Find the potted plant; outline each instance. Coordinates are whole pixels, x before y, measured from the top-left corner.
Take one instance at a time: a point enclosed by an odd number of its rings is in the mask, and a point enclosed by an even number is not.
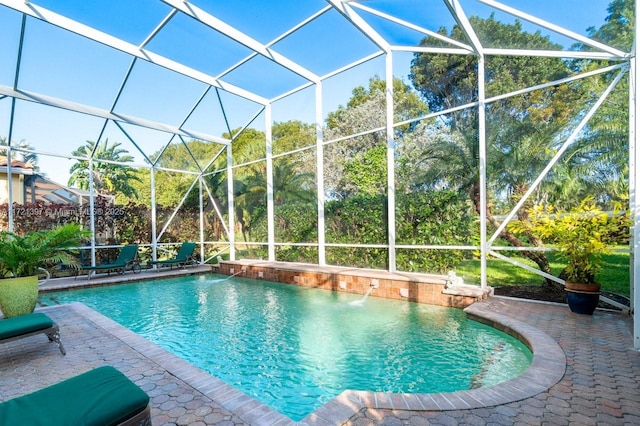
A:
[[[72,253],[74,248],[80,246],[83,240],[91,236],[91,232],[83,230],[79,224],[71,223],[53,229],[33,231],[22,235],[6,231],[0,232],[0,308],[6,318],[30,313],[34,310],[38,295],[38,273],[45,273],[48,277],[48,273],[43,267],[47,265],[60,265],[74,267],[78,267],[78,258]]]
[[[533,208],[530,213],[531,225],[531,230],[542,238],[542,240],[554,244],[560,259],[567,263],[559,277],[565,280],[565,289],[567,302],[572,312],[583,314],[592,314],[598,305],[600,292],[600,284],[596,282],[596,274],[601,270],[603,262],[603,255],[608,253],[610,245],[620,240],[628,235],[630,223],[626,214],[618,209],[610,213],[605,212],[597,208],[593,198],[586,198],[578,207],[567,212],[561,212],[551,206],[547,207],[539,206]]]

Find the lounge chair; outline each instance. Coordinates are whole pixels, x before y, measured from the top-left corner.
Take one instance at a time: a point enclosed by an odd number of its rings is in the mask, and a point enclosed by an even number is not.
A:
[[[149,399],[148,395],[118,370],[110,366],[103,366],[55,384],[35,392],[0,403],[0,424],[28,426],[43,425],[91,425],[96,426],[119,425],[151,425]]]
[[[163,265],[172,268],[174,265],[183,267],[190,263],[194,263],[193,254],[197,243],[189,242],[183,242],[177,254],[173,258],[164,260],[158,260],[149,262],[149,264],[154,265],[161,266]]]
[[[111,263],[95,265],[96,266],[85,266],[81,267],[81,271],[87,271],[88,279],[90,279],[93,272],[107,272],[108,275],[112,271],[123,273],[128,269],[132,269],[134,273],[140,272],[141,268],[137,258],[138,244],[130,244],[122,247],[121,251],[115,261]]]
[[[0,343],[6,342],[42,333],[46,334],[49,340],[58,344],[60,352],[64,355],[67,354],[60,339],[59,328],[57,324],[51,320],[48,316],[43,313],[32,313],[30,314],[13,317],[0,320]],[[0,424],[5,424],[1,420]]]

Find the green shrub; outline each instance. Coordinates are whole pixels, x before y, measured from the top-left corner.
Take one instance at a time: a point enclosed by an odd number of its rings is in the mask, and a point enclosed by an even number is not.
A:
[[[582,283],[594,283],[596,274],[601,270],[603,262],[603,255],[610,253],[608,246],[617,243],[622,239],[627,238],[630,224],[627,214],[618,210],[610,214],[599,209],[595,204],[592,198],[587,198],[581,202],[579,206],[567,212],[561,211],[551,206],[536,206],[529,211],[530,223],[515,222],[510,225],[511,229],[517,232],[528,230],[540,237],[543,242],[553,244],[558,251],[557,256],[567,264],[561,275],[567,281]]]

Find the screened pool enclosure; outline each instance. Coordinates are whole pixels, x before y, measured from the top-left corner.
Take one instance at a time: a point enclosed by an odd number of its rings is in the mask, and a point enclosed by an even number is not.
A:
[[[636,125],[635,3],[627,1],[584,1],[462,0],[308,0],[304,1],[112,0],[81,2],[54,0],[0,0],[0,195],[2,227],[19,232],[75,220],[91,228],[95,236],[84,249],[93,263],[102,248],[134,242],[146,248],[149,261],[159,258],[167,245],[196,240],[201,261],[247,258],[380,269],[395,272],[445,273],[474,258],[479,262],[474,282],[487,287],[487,259],[505,262],[541,279],[564,282],[540,267],[545,249],[517,231],[535,205],[555,206],[559,215],[590,199],[604,210],[629,209],[633,223],[638,224]],[[631,251],[632,300],[640,268]],[[632,228],[630,247],[638,247],[638,233]]]

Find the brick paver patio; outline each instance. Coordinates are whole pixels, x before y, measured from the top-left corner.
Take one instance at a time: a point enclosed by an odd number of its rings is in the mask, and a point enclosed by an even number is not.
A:
[[[632,318],[622,314],[600,311],[592,316],[573,315],[566,306],[522,301],[495,297],[471,306],[469,314],[488,317],[499,326],[501,321],[517,323],[542,351],[534,361],[534,373],[499,389],[484,389],[482,394],[446,394],[419,397],[377,394],[366,392],[347,392],[310,415],[298,424],[395,425],[517,424],[528,425],[550,424],[555,425],[640,425],[640,353],[632,347]],[[0,345],[0,402],[33,391],[101,365],[114,365],[150,395],[153,425],[257,425],[294,424],[291,420],[274,411],[81,304],[42,308],[59,325],[67,356],[62,356],[54,343],[49,343],[44,335],[34,336]],[[552,383],[550,388],[539,389],[541,383]],[[491,406],[476,408],[478,400]],[[503,397],[512,401],[503,403]]]

